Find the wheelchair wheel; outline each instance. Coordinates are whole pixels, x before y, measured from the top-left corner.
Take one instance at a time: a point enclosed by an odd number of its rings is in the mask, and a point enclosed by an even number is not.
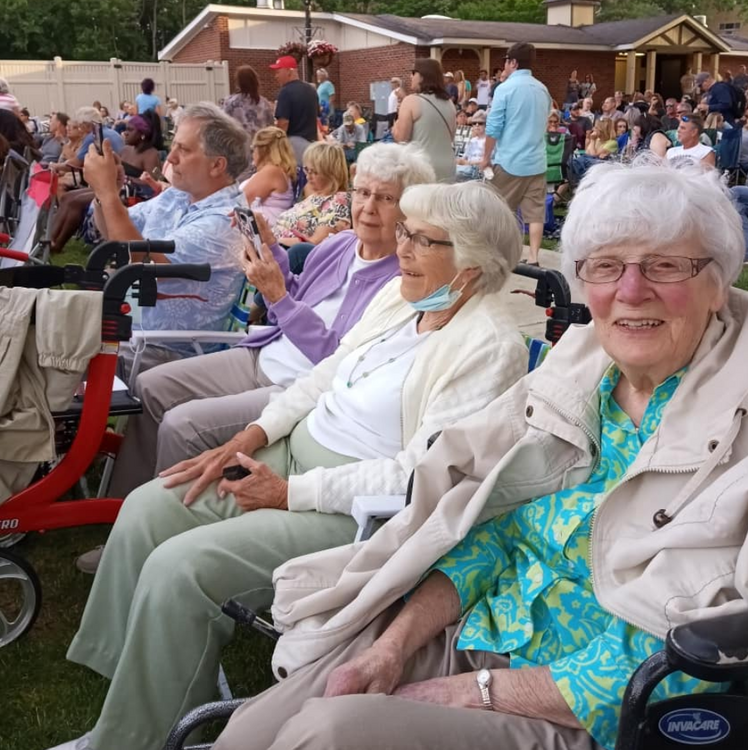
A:
[[[41,608],[41,586],[37,575],[32,566],[22,558],[3,549],[0,553],[0,647],[6,646],[24,635],[32,626]]]
[[[11,548],[25,538],[26,534],[25,532],[19,532],[17,533],[8,533],[0,535],[0,549],[7,549]]]

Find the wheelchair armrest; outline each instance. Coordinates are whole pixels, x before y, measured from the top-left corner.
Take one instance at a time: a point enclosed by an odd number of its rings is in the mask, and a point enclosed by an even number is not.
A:
[[[669,663],[675,668],[698,679],[714,682],[736,682],[748,680],[748,612],[740,612],[677,626],[668,633],[666,647]]]
[[[186,750],[184,743],[192,732],[201,725],[220,719],[228,719],[233,713],[238,708],[244,703],[246,699],[235,699],[237,700],[215,702],[202,705],[189,712],[172,728],[163,750]],[[210,745],[202,745],[198,747],[210,748]]]
[[[353,501],[351,515],[358,525],[357,533],[354,541],[366,541],[373,533],[375,521],[388,519],[395,515],[406,506],[406,498],[402,495],[396,496],[356,496]]]
[[[132,343],[143,342],[147,343],[176,343],[174,342],[235,344],[245,339],[247,334],[241,332],[192,330],[181,331],[177,330],[168,331],[162,330],[133,330],[131,338]]]

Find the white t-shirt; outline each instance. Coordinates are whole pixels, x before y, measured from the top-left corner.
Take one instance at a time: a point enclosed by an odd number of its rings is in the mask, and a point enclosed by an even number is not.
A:
[[[668,159],[674,159],[680,157],[687,157],[697,163],[714,150],[706,145],[700,143],[690,148],[684,148],[683,146],[673,147],[667,150],[666,154]]]
[[[418,347],[427,339],[430,332],[418,334],[415,316],[402,327],[358,348],[342,360],[337,370],[330,390],[321,396],[307,423],[310,435],[320,444],[330,450],[350,457],[362,459],[394,458],[403,448],[402,419],[402,394],[404,382],[413,364]]]
[[[489,79],[484,80],[478,79],[475,85],[477,102],[479,106],[486,106],[489,104],[490,90],[492,84]]]
[[[390,114],[398,112],[398,99],[396,94],[396,90],[392,90],[388,97],[388,104],[387,113]]]
[[[277,385],[288,387],[299,377],[307,374],[314,365],[289,339],[286,335],[281,335],[279,338],[269,343],[261,349],[259,356],[259,365],[266,376]],[[312,309],[324,322],[328,328],[335,319],[345,298],[353,273],[377,262],[381,259],[368,261],[360,257],[360,246],[357,246],[353,261],[349,267],[346,278],[339,289],[316,305]]]

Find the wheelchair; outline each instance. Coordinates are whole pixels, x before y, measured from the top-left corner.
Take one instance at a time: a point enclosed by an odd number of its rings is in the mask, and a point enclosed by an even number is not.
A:
[[[129,263],[130,252],[158,253],[173,254],[175,247],[172,241],[106,242],[93,251],[85,267],[70,265],[64,267],[20,265],[0,271],[0,285],[41,289],[65,284],[86,291],[101,291],[103,298],[100,352],[89,361],[84,393],[80,387],[66,410],[54,414],[56,455],[63,458],[39,467],[30,485],[0,504],[0,583],[15,582],[17,593],[0,599],[0,648],[19,638],[32,627],[41,607],[42,596],[39,578],[30,563],[8,549],[30,532],[114,522],[123,499],[107,498],[61,501],[61,497],[76,485],[99,454],[115,455],[122,437],[106,428],[109,417],[141,413],[140,402],[124,390],[113,390],[119,343],[130,339],[132,328],[131,307],[126,298],[130,290],[141,306],[155,306],[157,298],[157,278],[180,278],[208,281],[211,271],[209,264],[171,264]],[[13,609],[9,616],[2,611],[7,605]]]
[[[727,615],[678,626],[668,632],[664,648],[644,661],[632,675],[623,697],[615,750],[672,750],[702,746],[723,750],[744,750],[748,745],[748,612]],[[192,710],[177,723],[169,735],[164,750],[210,750],[211,744],[185,745],[188,737],[205,724],[228,719],[248,698],[209,703]],[[705,681],[732,684],[728,692],[679,696],[649,704],[649,697],[664,678],[676,671]],[[222,607],[224,613],[242,625],[250,626],[274,640],[281,636],[271,625],[234,600],[228,600]],[[408,491],[407,504],[412,490],[412,484]]]

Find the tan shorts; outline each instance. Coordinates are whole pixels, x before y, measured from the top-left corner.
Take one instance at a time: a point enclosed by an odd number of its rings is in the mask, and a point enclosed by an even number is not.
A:
[[[498,165],[492,165],[494,172],[493,184],[498,190],[513,212],[520,208],[525,223],[545,223],[545,208],[546,184],[545,173],[529,176],[515,176],[506,172]]]

